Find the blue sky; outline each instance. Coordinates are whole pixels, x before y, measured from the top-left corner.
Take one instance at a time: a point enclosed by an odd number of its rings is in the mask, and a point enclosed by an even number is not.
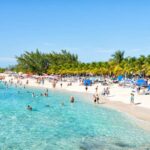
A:
[[[41,52],[59,51],[62,49],[66,49],[79,55],[79,59],[84,62],[99,61],[104,61],[109,59],[112,53],[119,49],[125,51],[126,56],[138,56],[142,54],[146,55],[150,54],[150,0],[77,0],[0,0],[0,67],[9,66],[7,65],[15,64],[14,56],[19,55],[25,51],[34,51],[37,47]]]

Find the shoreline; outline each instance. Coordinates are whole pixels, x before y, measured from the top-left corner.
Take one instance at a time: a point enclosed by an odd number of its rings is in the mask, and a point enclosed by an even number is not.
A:
[[[124,101],[121,101],[121,96],[119,101],[117,96],[116,100],[115,97],[111,96],[105,97],[100,96],[100,99],[102,99],[101,104],[96,104],[99,106],[108,108],[113,109],[116,111],[123,113],[134,119],[135,119],[137,125],[145,130],[150,131],[150,111],[149,107],[144,107],[140,106],[138,102],[134,105],[129,103],[125,103]],[[57,88],[52,88],[52,85],[48,84],[48,83],[43,85],[35,83],[35,81],[34,79],[30,79],[28,86],[27,84],[26,86],[25,81],[26,80],[22,79],[21,80],[23,84],[20,86],[17,87],[23,87],[25,84],[25,87],[41,89],[45,89],[47,88],[50,90],[58,91],[56,90],[62,91],[79,93],[82,95],[88,96],[90,95],[91,97],[91,101],[89,101],[89,97],[88,97],[87,101],[91,103],[93,102],[92,95],[92,94],[94,94],[95,87],[94,89],[90,89],[92,87],[89,87],[89,88],[90,90],[86,92],[84,86],[77,86],[77,83],[72,83],[74,84],[70,87],[64,86],[64,84],[67,84],[67,82],[63,83],[63,87],[59,87],[59,83],[56,87]],[[8,78],[8,77],[3,81],[9,81],[7,80],[11,78]],[[103,87],[102,85],[99,90],[102,90],[102,86]]]
[[[143,128],[145,130],[150,131],[150,109],[145,108],[132,105],[128,104],[125,104],[121,102],[120,102],[109,101],[105,103],[104,102],[103,107],[112,109],[119,112],[124,113],[122,114],[126,115],[131,118],[134,119],[138,127],[139,126],[141,128]]]

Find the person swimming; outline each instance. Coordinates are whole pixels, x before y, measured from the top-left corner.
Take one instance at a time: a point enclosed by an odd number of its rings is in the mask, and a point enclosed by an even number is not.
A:
[[[62,102],[61,105],[64,106],[64,102]]]
[[[35,97],[35,93],[33,91],[32,96],[33,97]]]
[[[44,96],[47,97],[48,97],[48,93],[44,93]]]
[[[29,104],[27,107],[28,110],[32,111],[32,108]]]
[[[70,102],[73,103],[74,103],[75,100],[73,96],[70,97]]]

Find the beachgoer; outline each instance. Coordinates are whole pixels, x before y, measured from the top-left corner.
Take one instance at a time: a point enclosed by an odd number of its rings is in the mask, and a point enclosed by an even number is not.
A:
[[[99,103],[99,96],[100,95],[96,94],[96,102]]]
[[[35,93],[33,91],[32,96],[33,97],[35,97]]]
[[[94,93],[93,98],[94,103],[96,103],[96,97]]]
[[[62,82],[60,85],[62,89],[62,84],[63,86]]]
[[[56,84],[55,80],[52,84],[53,88],[57,87],[56,86]]]
[[[74,103],[74,97],[72,95],[70,98],[70,102],[73,103]]]
[[[102,92],[102,96],[103,94],[105,97],[106,92],[105,87]]]
[[[139,85],[137,88],[137,93],[139,94],[140,93],[140,89],[141,89]]]
[[[28,86],[29,81],[27,79],[26,83]]]
[[[130,102],[134,104],[134,95],[135,94],[131,93],[131,97]]]
[[[32,108],[29,104],[27,107],[28,110],[32,111]]]
[[[44,93],[44,96],[47,97],[48,97],[48,93]]]
[[[97,85],[95,89],[97,93],[98,90],[98,86]]]
[[[105,94],[108,96],[110,93],[108,86],[105,90]]]
[[[86,86],[85,88],[86,92],[88,90],[88,86]]]
[[[143,88],[142,94],[145,95],[146,91],[145,92],[145,88]]]
[[[44,86],[44,82],[45,82],[43,77],[41,80],[41,82]]]

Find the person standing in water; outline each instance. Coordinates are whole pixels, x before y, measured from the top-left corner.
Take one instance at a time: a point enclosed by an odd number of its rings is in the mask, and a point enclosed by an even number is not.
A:
[[[73,96],[70,97],[70,102],[73,103],[75,102],[73,101],[75,101]]]
[[[35,97],[35,93],[33,91],[32,96],[33,97]]]
[[[32,108],[29,104],[27,107],[27,111],[28,110],[32,111]]]
[[[99,96],[100,95],[96,94],[96,101],[99,105]]]
[[[93,98],[94,103],[96,103],[96,97],[94,93]]]

